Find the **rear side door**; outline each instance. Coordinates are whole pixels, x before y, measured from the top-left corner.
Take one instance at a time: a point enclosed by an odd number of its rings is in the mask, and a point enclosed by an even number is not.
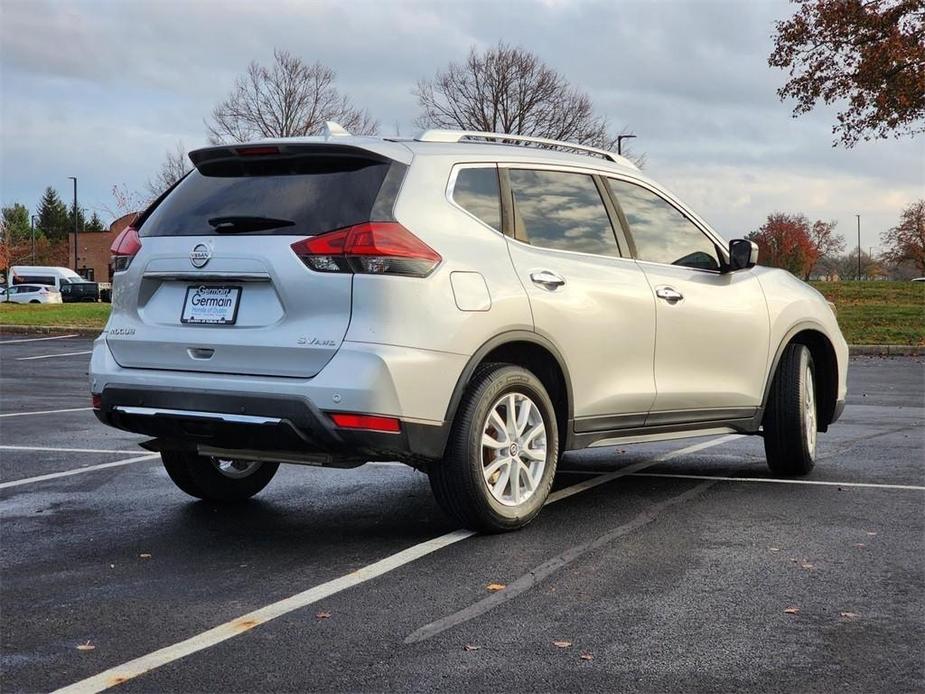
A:
[[[585,172],[513,165],[501,167],[502,189],[512,227],[508,245],[513,263],[529,298],[536,331],[551,341],[565,358],[571,380],[576,433],[641,426],[655,396],[653,362],[655,343],[654,300],[643,272],[633,260],[624,256],[612,223],[608,198],[600,178]]]
[[[643,183],[610,178],[606,180],[625,219],[638,263],[649,282],[656,307],[655,379],[658,393],[647,424],[652,425],[749,417],[761,403],[769,345],[769,315],[762,290],[752,270],[722,273],[717,240],[664,195]]]

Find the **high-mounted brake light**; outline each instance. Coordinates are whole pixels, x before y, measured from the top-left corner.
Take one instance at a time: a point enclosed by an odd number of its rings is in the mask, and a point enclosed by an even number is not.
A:
[[[141,243],[137,232],[132,226],[128,226],[116,237],[111,246],[111,261],[113,268],[113,272],[120,272],[127,269],[135,256],[141,248]]]
[[[251,146],[247,147],[240,147],[235,149],[236,154],[239,156],[256,156],[275,155],[280,153],[279,147],[275,146]]]
[[[422,277],[427,275],[443,260],[439,254],[397,222],[368,222],[304,239],[291,245],[293,250],[308,267],[319,272],[341,272],[367,274],[389,274]]]
[[[384,432],[395,433],[400,431],[400,420],[396,418],[370,415],[347,413],[331,413],[329,416],[337,427],[347,429],[353,429]]]

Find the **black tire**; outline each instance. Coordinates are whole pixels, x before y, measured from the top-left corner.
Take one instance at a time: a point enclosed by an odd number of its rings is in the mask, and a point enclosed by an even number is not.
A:
[[[263,462],[254,462],[252,468],[244,476],[233,476],[222,471],[212,458],[191,453],[175,451],[165,451],[160,454],[163,464],[168,474],[177,487],[191,496],[210,501],[221,502],[230,502],[243,500],[251,497],[261,491],[271,480],[279,467],[279,463]]]
[[[800,476],[808,474],[814,468],[816,448],[818,400],[815,388],[816,383],[813,359],[808,348],[800,344],[790,344],[785,350],[778,365],[770,391],[763,424],[765,452],[768,466],[773,473],[783,476]],[[811,424],[807,414],[810,406],[812,410]]]
[[[477,368],[461,401],[453,424],[444,459],[431,465],[429,471],[430,484],[438,502],[447,514],[470,529],[491,533],[510,531],[523,527],[536,517],[546,500],[553,482],[558,456],[558,430],[554,406],[542,383],[533,373],[521,367],[489,362]],[[530,398],[545,428],[546,455],[543,471],[530,496],[524,501],[516,505],[502,503],[491,492],[483,472],[483,435],[489,415],[500,403],[501,397],[513,393]],[[515,457],[520,449],[506,448]],[[516,475],[522,474],[518,465]]]

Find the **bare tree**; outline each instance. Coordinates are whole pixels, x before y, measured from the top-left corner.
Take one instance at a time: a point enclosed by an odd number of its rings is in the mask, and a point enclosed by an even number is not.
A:
[[[160,168],[154,178],[148,180],[147,189],[152,199],[156,198],[189,172],[192,166],[182,141],[178,141],[174,150],[168,150]]]
[[[366,111],[353,106],[347,96],[340,93],[334,85],[335,71],[320,63],[308,64],[284,50],[275,49],[273,66],[266,67],[252,61],[245,74],[238,77],[229,96],[212,110],[211,121],[206,122],[212,144],[231,141],[239,142],[268,137],[285,137],[318,134],[327,120],[336,121],[353,134],[375,134],[379,123]]]
[[[617,135],[610,131],[606,118],[595,115],[590,97],[569,83],[563,76],[541,61],[538,56],[528,51],[499,42],[495,47],[480,52],[473,47],[464,63],[451,63],[431,80],[420,80],[414,92],[422,109],[416,123],[421,127],[440,127],[535,136],[567,141],[608,149],[616,148]]]

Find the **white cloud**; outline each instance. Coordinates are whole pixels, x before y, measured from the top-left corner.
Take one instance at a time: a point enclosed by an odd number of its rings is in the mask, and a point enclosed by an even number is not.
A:
[[[2,0],[0,7],[0,197],[5,204],[18,199],[32,206],[49,183],[66,189],[66,176],[78,174],[87,205],[108,202],[113,183],[141,187],[177,139],[192,147],[205,142],[204,118],[251,60],[268,61],[275,46],[335,67],[339,87],[378,118],[385,134],[412,133],[417,108],[411,91],[417,80],[464,56],[471,45],[488,46],[501,39],[534,51],[590,94],[617,130],[628,123],[640,137],[631,144],[648,155],[648,174],[669,184],[724,232],[752,229],[771,211],[781,209],[841,220],[840,230],[847,233],[856,211],[865,216],[865,242],[876,243],[876,230],[898,218],[899,209],[925,189],[923,140],[863,144],[853,150],[831,149],[831,112],[822,111],[794,120],[774,95],[784,76],[766,66],[773,21],[793,11],[787,0],[693,0],[689,2],[564,2],[557,0],[506,2],[301,2],[296,0],[232,1]]]

